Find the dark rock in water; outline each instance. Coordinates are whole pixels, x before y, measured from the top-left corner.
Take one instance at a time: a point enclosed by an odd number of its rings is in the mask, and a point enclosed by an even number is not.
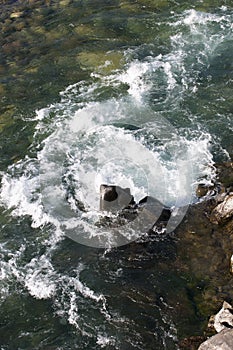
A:
[[[233,330],[225,330],[211,337],[199,346],[198,350],[232,350],[233,348]]]
[[[130,221],[132,221],[137,217],[137,213],[135,209],[136,204],[132,195],[129,188],[123,188],[117,185],[113,185],[101,184],[100,187],[100,207],[99,205],[100,211],[106,212],[106,215],[97,222],[95,226],[104,227],[110,227],[114,228],[122,226],[126,224]]]
[[[131,193],[129,188],[122,188],[119,186],[102,184],[100,187],[100,210],[114,213],[114,212],[118,214],[117,221],[111,218],[106,221],[110,226],[112,221],[114,227],[118,223],[119,225],[123,225],[128,221],[132,221],[139,215],[141,215],[141,220],[147,223],[151,223],[150,228],[151,229],[155,228],[153,227],[161,228],[165,227],[171,215],[171,211],[169,208],[165,208],[158,200],[152,197],[147,196],[142,199],[137,203],[135,202],[134,198]]]
[[[102,184],[100,187],[100,199],[101,203],[100,206],[101,210],[103,205],[101,205],[103,201],[111,202],[117,199],[118,198],[118,194],[116,188],[116,186],[109,186]]]
[[[130,188],[122,188],[119,186],[102,184],[100,187],[100,210],[109,211],[119,211],[129,206],[135,204],[134,199],[130,192]]]
[[[206,196],[209,190],[209,188],[203,184],[199,184],[196,190],[196,194],[198,198],[200,198]]]

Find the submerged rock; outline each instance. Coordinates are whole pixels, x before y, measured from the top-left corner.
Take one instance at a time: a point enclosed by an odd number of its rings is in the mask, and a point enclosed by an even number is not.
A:
[[[167,0],[159,0],[155,1],[151,0],[139,0],[138,3],[147,8],[150,8],[156,10],[156,9],[158,10],[163,7],[167,7],[169,5],[169,1]]]
[[[7,126],[11,126],[14,122],[14,116],[16,112],[16,107],[13,105],[8,105],[3,112],[1,110],[0,113],[0,132]]]
[[[0,96],[3,96],[5,93],[5,88],[3,84],[0,84]],[[0,70],[1,72],[1,68]]]
[[[93,52],[83,51],[77,55],[77,60],[80,65],[84,69],[89,69],[99,73],[109,74],[113,71],[121,68],[125,62],[123,53],[119,51],[109,52],[106,53],[101,51],[97,51]]]

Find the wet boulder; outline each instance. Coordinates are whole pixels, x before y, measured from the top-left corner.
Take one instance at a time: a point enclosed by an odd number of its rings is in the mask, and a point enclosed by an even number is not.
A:
[[[229,193],[231,194],[225,196],[224,200],[214,208],[211,214],[210,219],[211,222],[217,224],[221,224],[227,221],[233,217],[233,193]]]
[[[113,212],[115,211],[119,211],[131,205],[135,204],[134,199],[131,193],[129,188],[123,188],[119,186],[113,185],[111,185],[101,184],[100,189],[100,210],[103,211],[109,211]]]
[[[121,225],[140,217],[140,224],[138,228],[149,230],[158,228],[163,229],[166,225],[171,215],[171,211],[170,208],[166,208],[159,200],[150,196],[143,197],[138,203],[136,203],[132,194],[131,193],[129,188],[123,188],[116,185],[112,185],[102,184],[100,187],[100,210],[105,211],[111,213],[117,214],[117,218],[110,217],[108,221],[108,225],[112,223],[116,225],[117,223]],[[107,214],[105,219],[108,218]]]

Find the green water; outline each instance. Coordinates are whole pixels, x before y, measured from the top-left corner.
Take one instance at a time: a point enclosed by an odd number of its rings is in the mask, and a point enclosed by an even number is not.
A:
[[[43,143],[56,127],[84,106],[97,102],[101,104],[111,99],[120,103],[127,100],[130,90],[135,101],[137,96],[154,111],[160,113],[188,140],[195,142],[201,134],[210,139],[206,160],[228,160],[233,153],[232,138],[233,125],[232,110],[233,1],[188,1],[148,0],[122,1],[116,0],[40,1],[1,1],[0,26],[1,31],[0,80],[0,179],[7,173],[12,181],[22,178],[22,174],[33,180],[38,169],[29,167],[39,150],[43,150]],[[30,349],[119,349],[168,350],[179,349],[179,341],[185,337],[202,334],[210,312],[209,305],[200,307],[197,302],[210,281],[201,281],[195,276],[182,275],[175,264],[176,258],[176,244],[175,235],[154,237],[145,241],[106,251],[83,246],[67,238],[62,239],[55,235],[52,224],[46,223],[33,227],[31,217],[25,208],[26,204],[13,199],[22,192],[9,180],[13,190],[8,192],[12,199],[13,205],[2,205],[0,213],[0,346],[1,350]],[[48,111],[42,122],[43,131],[36,132],[39,122],[35,112],[47,107]],[[127,76],[127,81],[117,81],[131,66],[135,68]],[[25,182],[27,194],[33,184]],[[145,75],[142,66],[138,68],[137,63],[145,63]],[[15,217],[12,212],[17,207],[21,208]],[[135,82],[129,80],[135,74]],[[137,80],[137,69],[141,70]]]

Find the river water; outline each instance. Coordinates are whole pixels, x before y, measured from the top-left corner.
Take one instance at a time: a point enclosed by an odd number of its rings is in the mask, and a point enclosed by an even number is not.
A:
[[[232,141],[233,121],[232,115],[233,51],[233,3],[229,1],[200,1],[136,0],[86,0],[78,1],[65,0],[61,1],[1,1],[0,112],[0,176],[1,180],[0,195],[0,349],[137,349],[148,350],[179,349],[179,341],[185,337],[201,334],[203,318],[196,310],[188,285],[193,276],[182,276],[174,266],[176,255],[175,228],[182,220],[190,203],[196,202],[195,190],[198,183],[211,184],[215,178],[214,162],[228,161],[233,153]],[[174,210],[167,232],[161,231],[146,235],[144,227],[128,227],[120,233],[121,240],[114,241],[115,229],[101,231],[98,224],[104,214],[99,211],[99,187],[101,183],[114,184],[129,188],[137,201],[149,194]],[[87,211],[82,212],[76,206],[77,201],[82,202]]]

